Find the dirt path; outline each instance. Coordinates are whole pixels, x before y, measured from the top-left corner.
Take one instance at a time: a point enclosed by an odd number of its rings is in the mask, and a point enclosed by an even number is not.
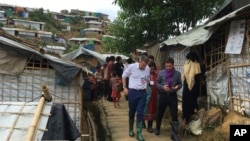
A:
[[[133,137],[133,138],[128,135],[128,104],[123,95],[122,99],[121,97],[120,107],[115,108],[112,102],[110,102],[106,100],[102,100],[102,103],[105,114],[106,112],[107,117],[106,117],[108,129],[110,131],[111,135],[112,141],[136,141],[136,137]],[[161,130],[161,134],[158,136],[157,136],[153,133],[148,133],[146,129],[143,130],[143,136],[146,141],[171,141],[170,136],[170,128],[168,119],[164,119],[162,125]],[[190,136],[185,136],[185,138],[181,138],[181,141],[197,141],[197,137],[196,137],[189,135]],[[153,124],[153,128],[155,128],[155,121]],[[136,129],[135,126],[134,129]]]

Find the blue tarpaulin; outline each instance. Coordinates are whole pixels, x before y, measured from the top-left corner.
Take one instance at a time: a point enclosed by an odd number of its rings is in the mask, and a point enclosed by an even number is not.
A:
[[[84,45],[83,47],[89,50],[93,51],[94,49],[94,45],[92,44],[88,44],[90,45]]]

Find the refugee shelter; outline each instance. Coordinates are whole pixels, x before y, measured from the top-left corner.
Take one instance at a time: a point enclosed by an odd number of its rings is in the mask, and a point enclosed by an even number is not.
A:
[[[200,63],[205,66],[205,71],[204,75],[206,84],[206,88],[208,107],[212,105],[223,106],[228,106],[229,104],[231,110],[235,111],[240,112],[244,111],[245,114],[250,115],[249,92],[250,85],[249,84],[249,69],[250,71],[249,64],[250,59],[249,44],[250,34],[249,30],[250,24],[249,20],[250,10],[250,4],[248,4],[224,15],[217,14],[221,16],[209,21],[203,25],[195,28],[189,32],[183,34],[174,38],[165,41],[161,44],[160,48],[164,49],[169,48],[179,47],[181,46],[185,48],[184,50],[188,49],[193,50],[200,54],[202,58]],[[224,7],[227,11],[229,4]],[[186,54],[184,52],[183,56]]]
[[[78,64],[84,68],[88,68],[87,69],[92,71],[93,74],[95,70],[103,61],[97,60],[99,59],[94,56],[90,54],[86,51],[87,49],[80,47],[78,49],[66,54],[62,55],[63,58],[71,60],[71,61],[76,63],[77,64]]]
[[[6,33],[2,30],[0,30],[0,95],[0,99],[1,103],[8,102],[31,102],[35,101],[40,98],[41,94],[41,89],[40,89],[42,85],[47,85],[53,100],[53,103],[63,104],[69,115],[81,133],[82,127],[82,91],[82,68],[72,62],[63,60],[60,58],[60,54],[56,56],[51,54],[47,54],[42,47],[38,46],[26,41],[19,38]]]

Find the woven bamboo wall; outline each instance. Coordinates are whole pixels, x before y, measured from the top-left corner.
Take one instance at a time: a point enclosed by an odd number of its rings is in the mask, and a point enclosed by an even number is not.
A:
[[[220,28],[204,46],[204,50],[205,58],[204,62],[206,65],[206,82],[208,101],[209,99],[208,104],[217,105],[224,105],[225,103],[224,99],[225,100],[228,95],[228,80],[226,64],[226,54],[224,53],[226,44],[227,32],[228,28],[229,27],[225,26],[224,27],[220,27]]]

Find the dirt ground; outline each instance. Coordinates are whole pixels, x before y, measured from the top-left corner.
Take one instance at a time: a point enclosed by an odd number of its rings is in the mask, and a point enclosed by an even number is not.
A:
[[[180,136],[181,141],[229,141],[229,135],[230,125],[233,124],[250,124],[250,118],[248,117],[243,116],[235,112],[230,112],[226,113],[223,110],[222,115],[221,125],[218,119],[214,124],[210,124],[209,126],[205,126],[202,131],[202,134],[200,135],[185,134],[185,136]],[[137,139],[129,137],[127,133],[128,131],[128,124],[127,120],[128,109],[128,105],[127,101],[124,100],[123,96],[120,103],[121,106],[117,108],[114,108],[113,103],[105,100],[102,100],[101,104],[106,114],[105,115],[107,116],[103,116],[103,119],[105,119],[108,130],[109,129],[111,136],[111,141],[133,141]],[[170,133],[171,129],[170,128],[169,123],[171,119],[169,113],[167,108],[167,110],[163,120],[162,127],[161,135],[160,136],[156,136],[153,134],[148,133],[146,130],[142,133],[146,141],[171,141],[170,137]],[[213,115],[217,112],[219,108],[213,108],[211,109],[206,111],[206,115],[205,118],[208,117],[214,117]],[[180,109],[178,113],[179,117],[180,120],[181,116],[181,105],[180,103],[178,109]],[[155,123],[154,122],[153,127],[154,128],[155,127]]]
[[[201,141],[229,141],[230,127],[231,124],[250,124],[250,118],[248,117],[243,116],[235,112],[228,112],[223,118],[222,124],[218,125],[214,127],[209,127],[205,128],[201,136],[198,137],[198,140]]]
[[[215,124],[210,125],[208,124],[203,128],[202,133],[201,135],[196,136],[197,141],[229,141],[230,133],[230,125],[235,124],[250,124],[250,117],[244,116],[236,112],[230,111],[225,107],[214,107],[206,111],[207,114],[206,114],[205,118],[209,117],[213,117],[218,110],[221,111],[222,115],[221,122],[220,124],[219,118]],[[206,98],[207,97],[199,97],[198,100],[198,104],[200,108],[204,108],[207,109]],[[181,117],[181,112],[180,115]]]

